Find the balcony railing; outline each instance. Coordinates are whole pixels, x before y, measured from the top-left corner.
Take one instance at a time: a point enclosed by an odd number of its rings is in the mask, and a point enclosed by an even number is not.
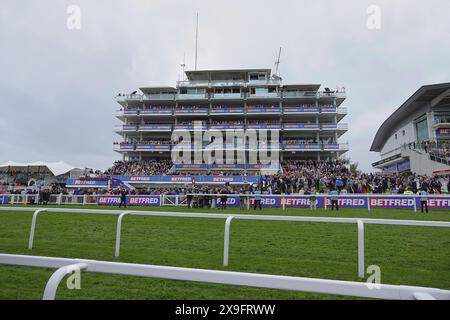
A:
[[[175,115],[187,115],[191,116],[200,115],[209,115],[209,109],[207,108],[187,108],[185,109],[175,109]]]
[[[253,144],[233,143],[235,144],[220,143],[213,145],[204,142],[201,147],[203,149],[207,148],[219,150],[269,150],[292,151],[348,151],[349,147],[348,143],[335,144],[307,143],[277,143],[273,144],[261,143]],[[138,144],[131,144],[123,143],[114,145],[114,150],[126,152],[133,151],[138,151],[167,152],[172,150],[176,147],[191,150],[195,148],[195,144]]]
[[[211,99],[241,99],[245,98],[245,94],[243,93],[225,93],[227,94],[213,93],[215,94],[211,94]]]
[[[209,99],[209,95],[207,93],[204,93],[200,94],[178,94],[177,96],[177,100],[202,100]]]
[[[166,100],[168,101],[175,100],[175,94],[159,93],[161,94],[147,94],[143,96],[143,100],[149,101],[154,100]]]
[[[314,99],[318,97],[318,93],[314,91],[285,91],[287,92],[282,92],[282,97],[285,98],[312,98]]]
[[[247,108],[247,114],[281,114],[281,108],[279,107],[253,107],[251,106]]]
[[[117,125],[113,127],[116,132],[128,132],[137,131],[138,126],[136,125]]]

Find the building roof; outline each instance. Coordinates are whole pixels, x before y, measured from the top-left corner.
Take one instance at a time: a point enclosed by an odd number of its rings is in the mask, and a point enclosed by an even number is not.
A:
[[[186,71],[185,73],[188,79],[192,81],[201,80],[248,80],[248,73],[258,72],[271,74],[271,69],[232,69],[228,70],[204,70]]]
[[[418,90],[405,102],[386,120],[384,122],[379,129],[373,141],[370,151],[374,151],[379,152],[392,134],[401,126],[404,119],[408,118],[408,116],[423,108],[433,108],[445,106],[445,105],[450,106],[450,82],[444,83],[428,85],[424,85]]]
[[[61,161],[59,162],[48,162],[40,161],[28,163],[22,163],[11,161],[5,162],[7,163],[0,164],[0,171],[5,172],[9,170],[17,170],[34,172],[45,168],[49,171],[55,176],[58,176],[69,172],[75,169],[81,170],[81,168],[78,168]]]

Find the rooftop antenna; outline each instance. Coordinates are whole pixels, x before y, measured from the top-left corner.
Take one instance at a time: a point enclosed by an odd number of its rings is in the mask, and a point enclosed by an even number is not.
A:
[[[183,58],[183,62],[180,64],[182,73],[181,78],[182,81],[186,80],[185,79],[185,69],[186,65],[185,58],[185,54],[184,52]],[[180,80],[180,75],[179,78]]]
[[[280,47],[279,50],[276,62],[275,63],[275,71],[273,75],[273,78],[280,80],[281,80],[281,78],[279,72],[280,72],[279,69],[281,55],[282,47]]]
[[[199,16],[197,12],[196,27],[196,40],[195,57],[195,70],[197,70],[198,62],[198,32],[199,20]]]

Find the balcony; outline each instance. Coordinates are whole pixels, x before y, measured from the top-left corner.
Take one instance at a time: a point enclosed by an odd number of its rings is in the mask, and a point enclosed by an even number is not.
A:
[[[117,132],[136,132],[138,128],[138,126],[136,125],[118,125],[114,126],[114,131]]]
[[[250,106],[247,110],[247,114],[261,114],[265,115],[270,114],[274,114],[276,115],[281,114],[281,108],[279,107],[254,107]]]
[[[315,99],[318,97],[318,93],[314,91],[284,91],[286,92],[282,92],[282,98],[285,99]]]
[[[203,93],[201,94],[178,94],[177,96],[177,100],[180,101],[192,101],[203,100],[207,100],[209,99],[209,95],[207,93]]]
[[[349,146],[348,143],[336,144],[323,144],[307,143],[303,144],[299,143],[300,144],[283,144],[283,150],[286,151],[334,151],[345,152],[349,150]]]
[[[172,128],[172,125],[160,124],[147,124],[143,125],[139,125],[138,130],[140,132],[171,132]]]
[[[121,152],[134,151],[135,149],[135,145],[133,144],[127,144],[121,143],[123,144],[114,144],[113,150],[117,152]]]
[[[177,87],[189,87],[191,88],[196,87],[201,88],[210,87],[210,82],[207,80],[199,80],[195,81],[177,81]]]
[[[315,107],[285,107],[283,113],[287,115],[292,114],[318,114],[319,112],[319,108]]]
[[[173,114],[173,110],[168,108],[166,109],[150,109],[140,110],[139,114],[143,116],[172,116]]]
[[[248,82],[248,86],[277,86],[281,85],[281,80],[271,79],[266,79],[262,80],[249,80]]]
[[[280,99],[281,97],[280,93],[278,92],[257,92],[253,94],[251,94],[247,93],[247,99],[251,100],[264,99]]]
[[[204,124],[200,126],[196,126],[194,129],[194,124],[179,124],[174,126],[174,131],[192,131],[197,130],[206,131],[208,128],[208,126]]]
[[[201,115],[206,116],[209,114],[209,109],[207,108],[187,108],[183,109],[175,109],[174,115],[190,116],[197,116]]]
[[[324,123],[326,124],[321,124],[321,129],[325,131],[336,131],[334,130],[343,131],[348,131],[348,124],[346,123],[341,123],[337,124],[335,123]]]
[[[124,95],[118,96],[116,97],[116,101],[120,103],[121,102],[126,102],[135,101],[142,102],[143,100],[143,95],[137,94],[130,94],[128,95]]]
[[[345,107],[341,107],[337,108],[337,113],[340,115],[347,115],[348,113],[348,109]]]
[[[322,150],[322,145],[320,144],[283,144],[283,150],[288,151],[318,151]]]
[[[244,113],[244,107],[230,107],[228,108],[218,108],[214,109],[214,107],[211,111],[211,115],[217,116],[228,115],[243,115]]]
[[[261,129],[270,130],[281,130],[281,124],[277,123],[271,123],[267,124],[261,123],[254,124],[250,123],[247,125],[247,129],[253,129],[257,130]]]
[[[148,101],[174,101],[176,96],[173,92],[172,94],[168,93],[161,93],[157,94],[147,94],[143,96],[143,100]]]
[[[433,128],[436,129],[441,129],[450,128],[450,118],[444,119],[446,118],[442,118],[440,119],[436,119],[433,125]],[[448,136],[448,133],[447,134]]]
[[[243,130],[245,127],[245,125],[243,124],[211,124],[209,127],[210,130]]]
[[[243,93],[226,93],[222,94],[218,93],[213,93],[215,94],[211,94],[211,99],[216,100],[240,100],[245,98],[245,94]]]
[[[328,98],[345,99],[346,97],[346,93],[344,92],[328,91],[330,92],[324,91],[319,91],[317,96],[319,99],[324,98]]]
[[[316,123],[286,123],[283,125],[283,129],[286,131],[319,131],[321,127],[320,128],[320,124]]]
[[[159,144],[137,144],[135,150],[137,151],[141,151],[162,152],[167,152],[171,150],[171,145]]]
[[[324,114],[331,113],[329,114],[333,114],[337,113],[337,108],[333,106],[323,106],[320,108],[320,112]]]

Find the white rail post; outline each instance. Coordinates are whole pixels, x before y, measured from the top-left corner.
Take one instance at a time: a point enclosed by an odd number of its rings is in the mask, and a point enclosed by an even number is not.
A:
[[[327,210],[326,197],[327,196],[322,196],[323,200],[324,210],[326,211]]]
[[[370,197],[367,197],[367,203],[368,211],[371,211],[370,202]]]
[[[119,216],[117,223],[116,234],[116,244],[115,253],[115,257],[119,257],[120,253],[120,248],[121,234],[121,230],[122,220],[124,216],[131,213],[130,211],[125,211],[127,212],[122,212]]]
[[[55,300],[56,292],[59,285],[63,278],[67,275],[75,271],[79,271],[87,268],[87,263],[78,263],[76,264],[68,265],[60,268],[52,274],[46,285],[43,296],[43,300]]]
[[[414,212],[417,212],[417,197],[414,197]]]
[[[31,250],[32,250],[33,246],[34,236],[37,217],[38,214],[43,211],[46,211],[46,209],[39,209],[34,212],[32,219],[31,227],[30,231],[28,249]]]
[[[225,224],[224,243],[223,266],[224,265],[225,267],[228,266],[229,254],[229,246],[230,230],[230,226],[231,222],[234,218],[234,216],[231,216],[227,218]]]
[[[282,199],[282,206],[284,212],[286,210],[285,201],[285,196],[283,196]]]
[[[365,253],[364,232],[364,224],[362,220],[358,220],[357,224],[358,226],[358,274],[360,278],[364,278],[365,276]]]

